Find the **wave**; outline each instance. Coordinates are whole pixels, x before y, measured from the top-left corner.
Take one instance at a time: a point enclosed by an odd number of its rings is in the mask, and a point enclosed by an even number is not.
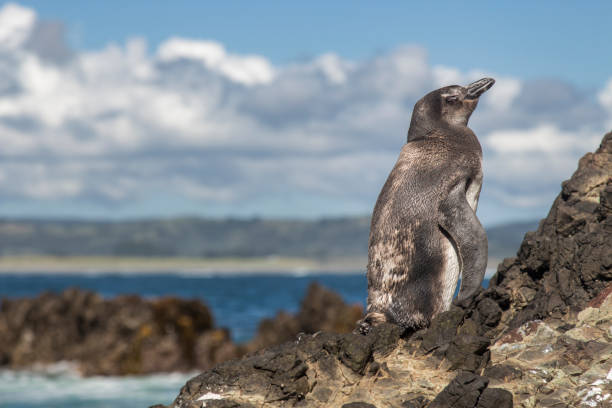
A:
[[[125,376],[121,377],[107,376],[81,377],[71,363],[63,362],[45,366],[39,366],[27,371],[21,370],[0,370],[0,405],[5,408],[123,408],[144,407],[159,403],[166,404],[171,403],[187,380],[197,373],[166,373],[143,376]]]

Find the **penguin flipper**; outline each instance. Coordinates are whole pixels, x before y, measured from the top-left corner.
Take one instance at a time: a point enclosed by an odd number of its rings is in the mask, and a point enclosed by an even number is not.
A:
[[[488,255],[488,243],[486,233],[475,213],[467,201],[465,183],[457,184],[441,204],[439,225],[452,239],[458,256],[461,274],[461,287],[455,304],[463,304],[475,294],[481,286],[486,270]]]

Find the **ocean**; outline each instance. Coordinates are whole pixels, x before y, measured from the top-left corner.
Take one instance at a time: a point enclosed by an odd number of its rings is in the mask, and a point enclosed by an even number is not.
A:
[[[169,295],[185,298],[197,298],[203,300],[212,311],[216,326],[229,328],[235,341],[244,342],[253,336],[261,319],[274,316],[281,309],[295,314],[310,282],[316,281],[340,294],[346,302],[365,304],[367,286],[365,274],[273,274],[224,276],[212,274],[204,276],[173,274],[101,274],[97,275],[21,274],[0,274],[0,297],[14,297],[35,296],[45,291],[59,292],[72,286],[95,291],[106,297],[112,297],[122,294],[137,294],[150,298]],[[176,373],[145,376],[80,378],[68,363],[61,363],[28,371],[0,370],[0,408],[123,408],[146,407],[156,403],[169,404],[178,393],[181,386],[196,373],[180,374]],[[488,280],[482,283],[487,288]]]

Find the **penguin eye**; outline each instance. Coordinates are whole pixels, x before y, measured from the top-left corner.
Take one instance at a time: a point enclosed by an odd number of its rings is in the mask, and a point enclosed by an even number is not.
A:
[[[451,104],[451,105],[457,102],[459,98],[456,95],[446,96],[446,103]]]

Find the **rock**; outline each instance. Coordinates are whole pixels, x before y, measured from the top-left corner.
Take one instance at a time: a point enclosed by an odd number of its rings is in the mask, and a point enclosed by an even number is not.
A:
[[[207,331],[198,337],[194,345],[194,355],[196,367],[207,367],[204,369],[209,369],[220,363],[244,355],[244,349],[231,341],[229,329],[221,328],[219,329],[212,329]]]
[[[13,300],[3,299],[0,311],[0,366],[20,368],[66,360],[75,361],[83,375],[120,375],[209,369],[222,362],[240,357],[247,353],[295,339],[300,332],[310,333],[324,329],[330,331],[350,332],[363,312],[359,305],[346,305],[337,294],[314,283],[309,288],[298,314],[294,316],[281,311],[275,318],[262,321],[256,337],[246,345],[238,345],[232,342],[228,329],[215,328],[212,314],[200,300],[186,300],[170,297],[147,301],[137,296],[122,296],[107,300],[92,292],[70,289],[60,294],[46,293],[35,298]],[[357,362],[356,347],[346,346],[347,354],[344,361],[362,368],[364,362]],[[388,329],[384,336],[392,343],[399,337],[398,327]],[[371,356],[374,342],[370,341],[366,353]],[[386,344],[381,337],[377,351],[384,349]]]
[[[340,345],[340,360],[346,365],[354,371],[358,373],[362,373],[367,363],[371,360],[372,356],[373,336],[365,336],[358,334],[351,334],[342,338]]]
[[[15,369],[67,360],[76,363],[84,375],[118,375],[202,369],[211,367],[222,358],[236,358],[242,353],[236,348],[226,348],[231,342],[226,331],[213,342],[201,342],[214,333],[212,316],[208,308],[200,301],[167,297],[154,300],[145,300],[136,296],[120,296],[114,299],[107,300],[91,292],[75,289],[69,289],[59,294],[45,293],[35,298],[17,299],[3,299],[0,311],[0,361],[3,366]]]
[[[453,305],[450,310],[437,316],[432,320],[431,325],[423,336],[421,347],[424,351],[429,352],[442,347],[447,347],[454,338],[458,328],[464,316],[463,310]]]
[[[392,325],[383,325],[374,329],[366,336],[351,333],[345,334],[335,334],[322,332],[312,335],[302,334],[295,340],[251,354],[242,359],[223,363],[193,379],[185,386],[173,404],[178,408],[188,407],[191,402],[208,392],[214,393],[241,403],[259,405],[263,403],[289,407],[298,402],[305,406],[326,406],[353,403],[371,403],[365,401],[358,385],[360,378],[370,378],[380,384],[387,382],[389,386],[396,387],[393,373],[385,363],[378,364],[373,358],[383,358],[396,351],[402,330]],[[340,404],[338,392],[334,391],[341,384],[345,384],[352,389]]]
[[[455,377],[449,384],[431,403],[427,408],[446,408],[450,407],[457,408],[475,408],[483,391],[488,386],[488,379],[470,373],[462,372]]]
[[[517,368],[507,364],[499,364],[487,367],[484,371],[484,375],[492,380],[496,380],[500,382],[507,382],[518,379],[522,378],[522,371],[517,369]]]
[[[422,396],[418,396],[418,397],[407,400],[402,403],[401,408],[426,408],[430,402],[431,401],[426,398]]]
[[[570,180],[563,183],[561,192],[555,201],[546,219],[541,221],[538,230],[527,234],[515,258],[503,261],[491,282],[487,295],[503,309],[499,301],[491,296],[493,291],[503,291],[510,294],[513,306],[503,313],[502,319],[515,328],[530,320],[540,319],[550,316],[559,317],[568,312],[581,310],[612,282],[612,216],[612,133],[607,133],[596,153],[588,153],[580,160],[578,168]]]
[[[511,393],[506,390],[498,388],[486,388],[482,393],[478,401],[476,408],[513,408],[513,398]]]
[[[462,369],[474,372],[485,366],[489,359],[487,351],[490,344],[490,339],[486,337],[465,335],[459,335],[453,339],[445,355],[451,365],[450,370]]]
[[[319,333],[301,336],[276,348],[266,349],[243,359],[223,364],[187,382],[172,407],[185,408],[207,392],[219,393],[223,399],[247,405],[284,407],[297,406],[313,407],[350,406],[355,403],[394,407],[466,407],[473,408],[605,406],[611,397],[608,391],[612,385],[612,271],[612,133],[605,136],[597,152],[585,155],[571,179],[565,182],[546,219],[541,222],[537,231],[527,233],[516,257],[502,261],[488,289],[481,291],[465,305],[455,306],[434,318],[429,328],[410,334],[392,325],[377,327],[367,335]],[[315,301],[309,314],[321,313],[317,319],[298,318],[300,330],[316,321],[333,321],[332,317],[316,311]],[[278,332],[288,325],[279,323]]]
[[[477,308],[481,322],[485,325],[491,327],[495,327],[499,323],[502,314],[502,310],[498,303],[493,300],[489,298],[485,298],[479,302]],[[525,296],[526,299],[529,296]],[[524,288],[529,290],[529,288]]]
[[[300,331],[306,333],[314,333],[320,331],[326,331],[336,333],[350,333],[355,327],[355,323],[363,316],[363,308],[359,304],[351,305],[347,305],[337,293],[325,288],[317,283],[311,283],[303,300],[299,311],[296,317],[299,323]]]
[[[295,339],[299,333],[311,334],[320,331],[325,331],[337,333],[350,333],[355,327],[355,322],[361,318],[363,311],[362,305],[347,305],[338,294],[323,287],[317,283],[312,283],[309,287],[297,315],[293,316],[280,311],[274,319],[263,319],[254,338],[247,346],[249,351],[255,351],[269,346],[278,344]]]
[[[612,307],[612,297],[608,296],[612,293],[612,282],[594,298],[586,305],[590,308],[595,308],[599,309]]]
[[[293,316],[281,310],[273,319],[263,319],[259,324],[257,332],[254,338],[249,342],[247,346],[250,351],[255,351],[269,346],[283,343],[296,337],[301,331],[301,327],[299,321]]]
[[[396,325],[388,323],[383,323],[371,329],[369,337],[373,337],[373,352],[382,355],[387,355],[396,347],[400,338],[406,333],[404,329]]]
[[[363,402],[353,402],[349,403],[342,405],[342,408],[376,408],[376,406],[375,405]]]

